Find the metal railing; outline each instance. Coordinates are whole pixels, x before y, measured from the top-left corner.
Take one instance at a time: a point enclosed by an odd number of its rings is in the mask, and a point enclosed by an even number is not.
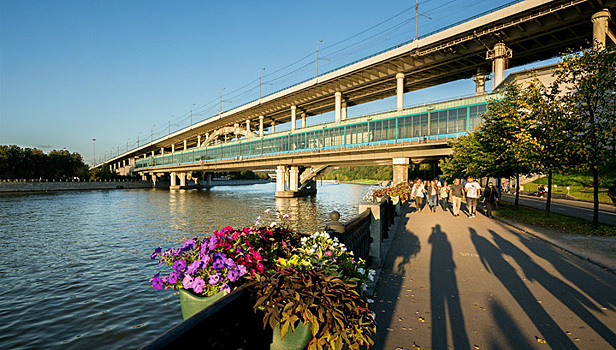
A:
[[[369,209],[368,209],[351,219],[344,224],[345,230],[342,236],[342,241],[349,250],[353,252],[355,256],[364,260],[370,265],[370,260],[369,256],[371,239],[370,232],[370,217],[371,213]]]

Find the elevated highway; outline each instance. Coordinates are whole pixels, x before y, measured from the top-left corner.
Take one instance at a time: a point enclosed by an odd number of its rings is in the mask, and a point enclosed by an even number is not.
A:
[[[473,78],[477,84],[477,93],[483,93],[487,73],[491,71],[493,86],[498,86],[507,67],[521,65],[554,57],[568,49],[591,45],[593,39],[606,41],[606,37],[616,40],[610,28],[613,24],[610,13],[616,5],[616,0],[528,0],[516,2],[425,36],[316,77],[207,119],[165,137],[153,141],[109,160],[113,169],[125,171],[134,167],[138,159],[160,155],[172,154],[179,150],[202,149],[240,139],[264,139],[266,127],[270,127],[270,134],[275,134],[276,125],[291,122],[291,131],[306,129],[306,118],[333,111],[335,124],[345,122],[347,107],[396,95],[396,111],[403,111],[404,93],[457,80]],[[237,164],[238,168],[247,166]]]

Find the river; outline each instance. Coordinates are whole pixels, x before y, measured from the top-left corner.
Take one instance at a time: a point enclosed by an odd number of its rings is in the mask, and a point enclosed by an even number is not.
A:
[[[174,191],[148,189],[50,193],[25,195],[0,195],[0,349],[120,349],[139,348],[182,321],[178,295],[173,291],[154,291],[148,281],[159,269],[156,262],[149,259],[155,247],[178,247],[184,239],[206,234],[228,225],[238,228],[251,225],[265,209],[277,209],[281,214],[289,214],[292,228],[309,233],[322,229],[332,210],[340,211],[342,222],[357,214],[358,206],[368,186],[344,184],[319,184],[317,196],[304,198],[274,199],[275,183],[245,186],[221,186],[206,190]]]

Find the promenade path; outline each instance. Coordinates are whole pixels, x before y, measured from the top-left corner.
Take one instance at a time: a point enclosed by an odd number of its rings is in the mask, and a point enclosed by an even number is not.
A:
[[[377,314],[377,331],[374,349],[410,349],[616,349],[616,274],[598,267],[543,241],[521,232],[499,221],[487,218],[480,214],[476,218],[456,217],[439,209],[435,215],[426,210],[416,213],[412,207],[401,218],[377,282],[374,301],[371,308]]]

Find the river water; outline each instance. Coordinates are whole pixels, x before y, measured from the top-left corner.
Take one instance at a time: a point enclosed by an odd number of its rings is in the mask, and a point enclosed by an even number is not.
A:
[[[149,259],[155,247],[178,247],[183,241],[196,235],[203,235],[228,225],[238,228],[251,225],[264,209],[278,209],[281,214],[289,214],[292,226],[297,230],[310,233],[322,229],[328,220],[328,213],[335,209],[341,213],[341,221],[347,220],[356,214],[368,186],[344,184],[319,184],[317,196],[304,198],[274,199],[275,183],[245,186],[221,186],[206,190],[175,191],[159,190],[120,190],[0,196],[0,349],[122,349],[139,348],[182,321],[178,295],[173,291],[154,291],[148,281],[158,270],[157,262]]]

